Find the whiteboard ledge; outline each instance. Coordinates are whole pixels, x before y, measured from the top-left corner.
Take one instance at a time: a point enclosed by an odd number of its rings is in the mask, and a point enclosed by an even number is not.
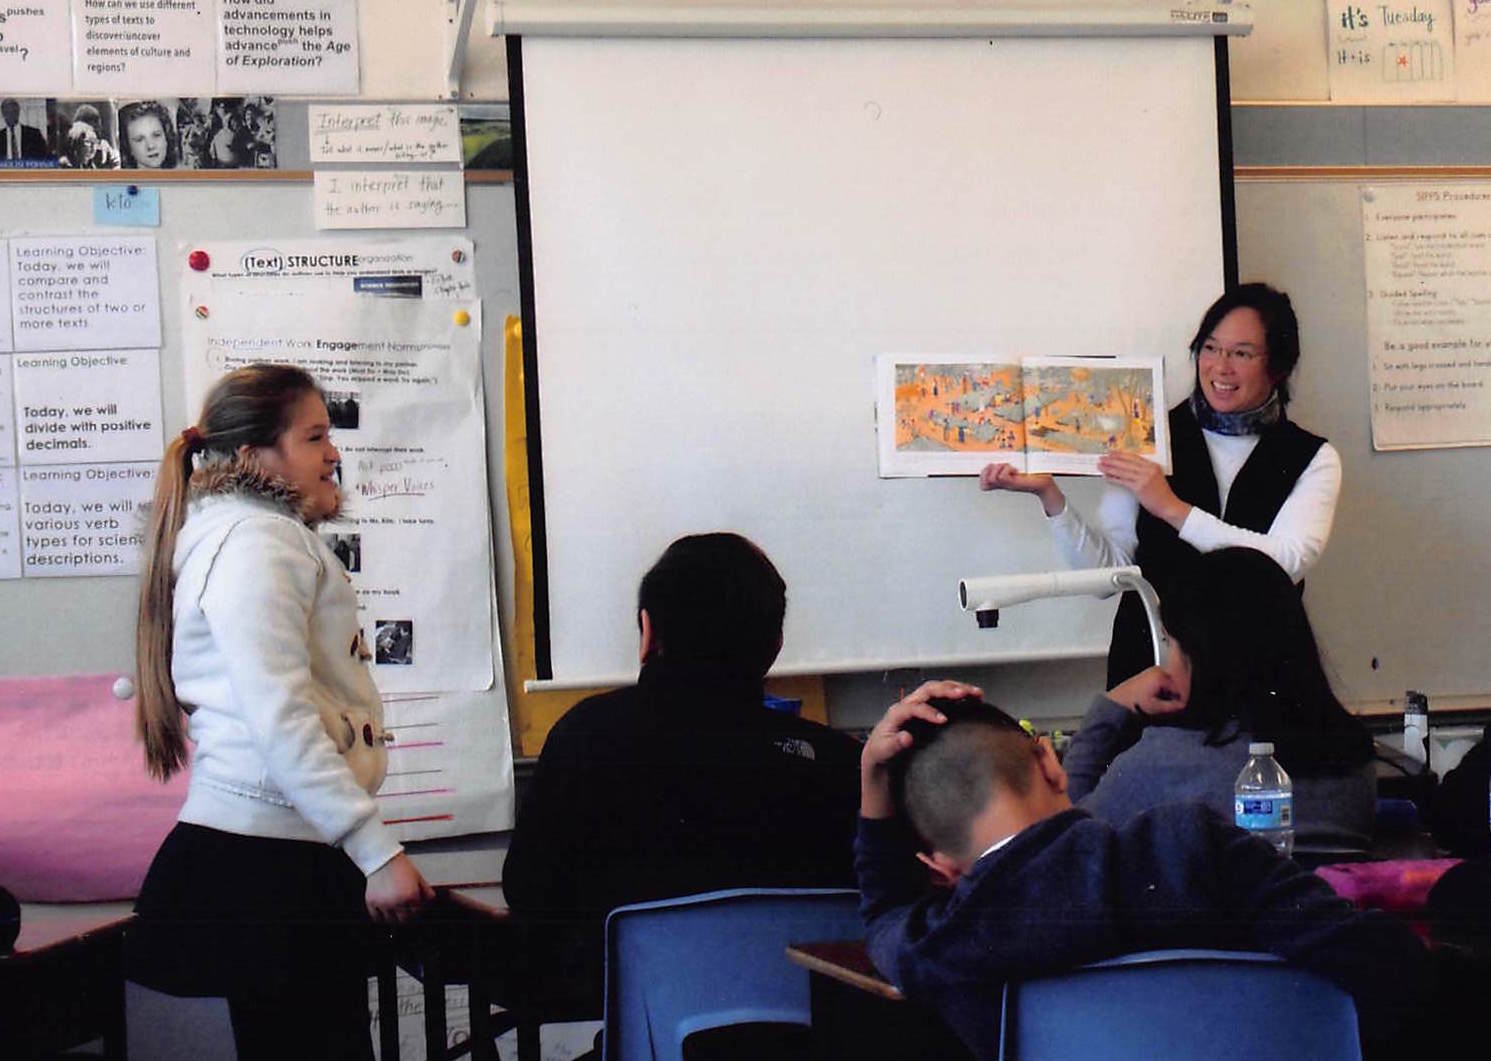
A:
[[[1101,658],[1107,655],[1108,647],[1106,643],[1072,648],[922,658],[898,661],[852,660],[828,661],[806,661],[773,668],[766,679],[778,678],[878,672],[888,670],[944,668],[1042,662],[1075,659]],[[638,675],[634,672],[629,674],[547,679],[526,679],[523,684],[525,692],[547,692],[613,688],[634,684]]]
[[[1194,36],[1245,36],[1252,31],[1251,7],[1227,3],[1199,4],[1184,0],[1166,4],[1040,6],[1035,4],[935,3],[886,6],[838,3],[762,4],[560,3],[549,0],[492,0],[488,17],[491,34],[556,37],[891,38]]]

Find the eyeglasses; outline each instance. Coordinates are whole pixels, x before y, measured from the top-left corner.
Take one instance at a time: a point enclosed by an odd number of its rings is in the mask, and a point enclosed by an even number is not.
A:
[[[1226,358],[1234,359],[1243,363],[1248,363],[1266,356],[1265,352],[1250,346],[1239,346],[1228,349],[1213,340],[1209,339],[1203,342],[1199,350],[1199,357],[1214,361]]]

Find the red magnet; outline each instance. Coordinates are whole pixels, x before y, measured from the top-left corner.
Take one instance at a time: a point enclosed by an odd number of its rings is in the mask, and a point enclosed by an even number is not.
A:
[[[191,269],[195,271],[204,271],[208,269],[210,265],[210,258],[207,252],[201,249],[190,252],[188,259],[188,264]]]
[[[452,261],[458,264],[463,263],[465,259],[465,255],[463,250],[458,248],[452,251],[451,256]]]
[[[199,305],[195,307],[195,316],[199,319],[207,319],[209,315],[208,307],[204,305]]]

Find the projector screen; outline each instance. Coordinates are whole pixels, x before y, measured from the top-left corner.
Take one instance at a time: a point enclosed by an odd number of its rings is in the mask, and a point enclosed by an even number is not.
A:
[[[1102,654],[1115,602],[1072,598],[1008,608],[997,630],[981,630],[957,606],[960,577],[1047,570],[1060,565],[1034,498],[980,492],[972,477],[888,480],[877,477],[875,355],[1094,355],[1164,358],[1169,406],[1191,388],[1187,343],[1205,306],[1224,289],[1224,214],[1214,40],[1198,38],[795,39],[525,38],[515,47],[520,80],[520,244],[529,256],[526,330],[542,478],[531,484],[543,537],[535,541],[540,677],[575,685],[627,682],[636,674],[635,594],[640,576],[677,535],[732,529],[759,543],[788,582],[788,620],[777,674]],[[1091,513],[1098,484],[1067,478],[1068,496]]]

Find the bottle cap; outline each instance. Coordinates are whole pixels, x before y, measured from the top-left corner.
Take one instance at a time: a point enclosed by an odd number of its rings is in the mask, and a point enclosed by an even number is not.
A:
[[[1254,742],[1249,744],[1248,751],[1250,756],[1269,755],[1273,755],[1274,751],[1274,746],[1272,742]]]

